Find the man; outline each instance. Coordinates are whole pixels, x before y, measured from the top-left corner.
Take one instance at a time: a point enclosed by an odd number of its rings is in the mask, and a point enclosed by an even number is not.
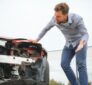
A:
[[[70,66],[70,63],[72,59],[74,56],[75,54],[76,56],[76,61],[79,73],[79,77],[80,85],[88,85],[88,77],[87,75],[86,60],[87,45],[88,37],[89,37],[83,21],[82,17],[76,14],[70,14],[69,11],[69,6],[65,3],[60,3],[56,5],[54,11],[55,9],[55,14],[52,18],[50,22],[48,24],[43,30],[39,36],[36,41],[32,41],[34,42],[38,42],[46,33],[48,31],[53,27],[55,26],[63,33],[66,40],[66,42],[62,53],[61,66],[63,69],[65,73],[71,84],[72,85],[78,85],[78,82],[74,73]]]

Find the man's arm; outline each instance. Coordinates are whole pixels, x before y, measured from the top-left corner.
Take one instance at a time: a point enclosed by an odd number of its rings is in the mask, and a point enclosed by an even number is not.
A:
[[[81,17],[78,21],[77,27],[80,33],[81,35],[82,33],[82,36],[78,46],[76,50],[76,52],[77,52],[82,49],[87,42],[89,37],[87,30],[85,26],[82,18]]]
[[[82,36],[81,40],[85,41],[87,43],[89,36],[87,30],[85,26],[82,18],[81,18],[78,24],[78,26],[80,33],[84,36]]]
[[[54,26],[54,16],[47,25],[41,32],[36,40],[38,42],[47,32],[48,31]]]

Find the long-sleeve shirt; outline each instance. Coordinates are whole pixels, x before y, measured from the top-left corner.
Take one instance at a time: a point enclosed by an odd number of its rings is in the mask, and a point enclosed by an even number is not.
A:
[[[86,42],[88,41],[89,36],[86,28],[84,24],[83,19],[82,17],[76,14],[68,14],[68,21],[65,23],[63,23],[57,24],[57,22],[55,18],[55,16],[53,16],[49,23],[47,25],[42,31],[38,37],[37,40],[40,40],[47,32],[48,31],[53,27],[55,26],[62,32],[64,36],[66,41],[65,46],[69,47],[71,43],[73,46],[74,47],[78,44],[80,40],[82,40]]]

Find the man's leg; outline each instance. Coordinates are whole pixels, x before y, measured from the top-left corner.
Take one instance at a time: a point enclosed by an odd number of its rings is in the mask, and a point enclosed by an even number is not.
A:
[[[65,73],[71,84],[72,85],[78,85],[78,83],[75,75],[71,67],[70,68],[70,63],[72,59],[75,54],[74,48],[71,46],[68,48],[69,47],[64,47],[62,54],[61,65],[61,66],[63,69]]]
[[[79,75],[80,85],[88,85],[88,79],[87,72],[86,61],[87,49],[87,45],[85,45],[80,51],[76,53],[76,62],[78,67]]]

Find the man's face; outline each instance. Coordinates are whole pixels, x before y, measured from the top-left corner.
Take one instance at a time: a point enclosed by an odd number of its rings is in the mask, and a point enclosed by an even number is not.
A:
[[[61,11],[57,11],[56,13],[55,11],[55,17],[58,24],[63,23],[65,23],[67,20],[67,14],[62,14],[62,12]]]

